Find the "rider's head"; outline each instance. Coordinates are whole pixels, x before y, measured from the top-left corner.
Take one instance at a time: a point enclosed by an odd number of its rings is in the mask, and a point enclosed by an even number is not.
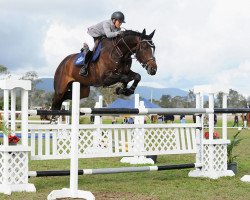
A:
[[[111,18],[116,28],[120,28],[121,24],[126,22],[123,20],[125,19],[124,14],[122,12],[118,11],[114,12],[111,16]]]

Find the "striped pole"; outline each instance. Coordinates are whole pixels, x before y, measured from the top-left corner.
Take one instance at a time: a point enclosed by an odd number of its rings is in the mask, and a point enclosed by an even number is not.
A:
[[[80,115],[112,115],[129,114],[133,115],[158,114],[177,114],[175,115],[182,114],[190,115],[197,114],[205,114],[205,113],[209,114],[216,113],[220,114],[227,113],[250,113],[250,108],[216,108],[212,109],[206,108],[130,108],[81,108],[80,111]],[[71,115],[71,111],[63,110],[29,110],[29,114],[34,115]]]
[[[101,174],[109,174],[122,173],[137,172],[156,171],[170,170],[181,169],[197,168],[201,168],[202,166],[201,164],[189,163],[187,164],[176,164],[170,165],[154,166],[150,166],[132,167],[128,167],[112,168],[108,168],[90,169],[86,169],[78,170],[78,175],[82,175]],[[29,177],[36,177],[55,176],[66,176],[70,175],[70,170],[53,170],[51,171],[30,171],[29,173]]]

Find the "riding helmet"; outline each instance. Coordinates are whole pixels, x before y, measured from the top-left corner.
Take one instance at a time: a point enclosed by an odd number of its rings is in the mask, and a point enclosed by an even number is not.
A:
[[[111,16],[111,19],[115,19],[121,21],[119,22],[125,23],[124,18],[125,20],[124,14],[122,12],[118,11],[114,12]]]

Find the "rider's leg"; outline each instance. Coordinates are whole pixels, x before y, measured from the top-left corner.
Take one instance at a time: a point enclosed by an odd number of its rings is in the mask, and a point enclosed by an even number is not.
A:
[[[100,37],[94,37],[94,43],[93,52],[95,52],[95,50],[100,40]]]
[[[87,59],[85,54],[85,59],[83,64],[79,72],[80,75],[83,76],[87,76],[88,74],[87,68],[88,62],[86,61]]]
[[[94,41],[94,45],[93,50],[92,52],[89,52],[85,54],[85,59],[84,64],[80,70],[79,74],[82,76],[86,76],[88,75],[88,71],[87,71],[89,63],[95,50],[96,49],[99,42],[101,38],[102,37],[93,37]]]
[[[85,56],[85,59],[83,64],[79,72],[80,75],[83,76],[87,76],[88,74],[87,67],[90,55],[89,57],[88,54],[89,52],[90,54],[89,50],[89,46],[85,43],[83,45],[83,49],[82,47],[81,52],[83,52]]]

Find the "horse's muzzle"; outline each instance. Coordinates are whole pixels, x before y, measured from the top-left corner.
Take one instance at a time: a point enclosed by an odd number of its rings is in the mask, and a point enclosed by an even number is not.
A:
[[[148,66],[147,71],[148,74],[151,75],[155,75],[157,71],[157,66],[151,67],[153,66]]]

